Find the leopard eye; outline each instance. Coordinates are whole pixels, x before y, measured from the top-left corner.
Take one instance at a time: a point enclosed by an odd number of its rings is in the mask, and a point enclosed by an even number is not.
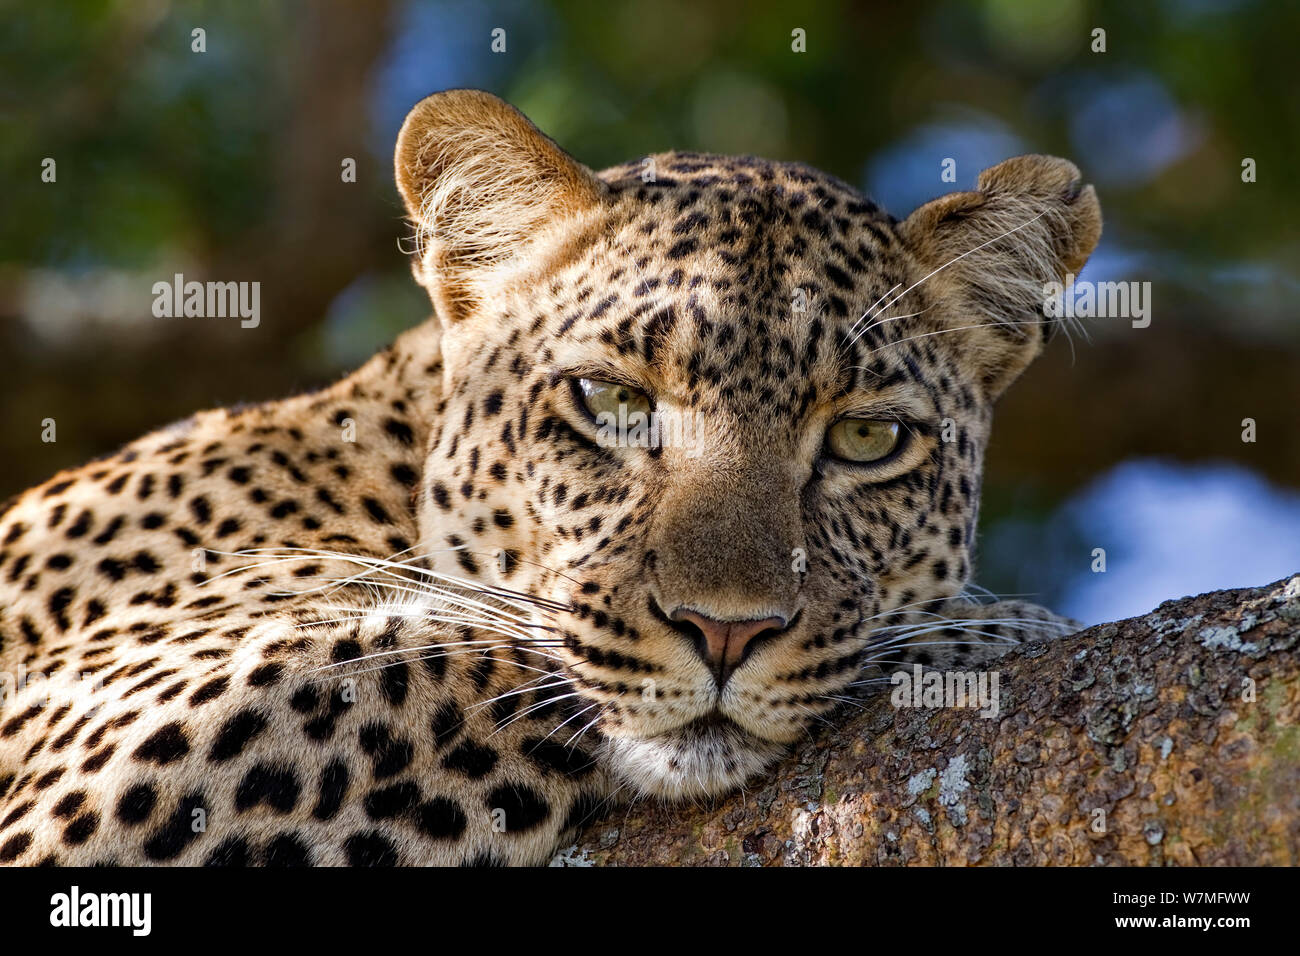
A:
[[[877,461],[887,457],[898,447],[901,437],[901,425],[894,421],[847,418],[833,424],[827,432],[827,445],[832,454],[841,459],[852,462],[865,463]]]
[[[595,419],[604,413],[619,418],[620,408],[625,406],[624,418],[638,412],[649,414],[652,409],[651,400],[644,392],[622,384],[587,378],[578,378],[576,382],[578,395],[584,407]]]

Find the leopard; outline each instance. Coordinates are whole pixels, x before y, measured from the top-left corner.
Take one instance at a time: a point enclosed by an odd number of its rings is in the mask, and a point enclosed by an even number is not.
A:
[[[510,104],[483,90],[445,90],[419,101],[400,128],[394,163],[412,275],[428,294],[433,313],[332,386],[278,400],[203,411],[16,496],[0,512],[0,862],[10,865],[350,866],[543,865],[580,826],[626,800],[701,801],[744,787],[898,666],[972,667],[1022,643],[1067,634],[1076,623],[1025,601],[978,598],[971,580],[983,463],[994,403],[1062,326],[1044,307],[1044,287],[1082,268],[1101,235],[1099,201],[1071,162],[1038,154],[1009,159],[980,173],[975,189],[940,195],[899,220],[847,183],[801,163],[683,151],[660,152],[596,173],[569,155]]]

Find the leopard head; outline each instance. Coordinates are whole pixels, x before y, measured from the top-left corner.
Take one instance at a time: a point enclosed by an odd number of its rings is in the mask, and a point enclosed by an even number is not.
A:
[[[1100,236],[1100,206],[1071,163],[1042,155],[1013,158],[982,173],[974,190],[936,198],[900,222],[844,183],[806,165],[671,151],[596,173],[571,158],[512,107],[484,92],[450,91],[423,100],[408,116],[396,147],[396,178],[415,232],[414,273],[435,304],[445,362],[441,417],[432,434],[417,495],[421,540],[435,569],[543,603],[509,628],[520,664],[538,668],[537,688],[561,686],[568,710],[556,739],[596,739],[613,769],[637,792],[677,798],[717,793],[742,783],[833,709],[874,658],[873,635],[893,611],[958,594],[969,577],[982,465],[994,400],[1040,351],[1052,325],[1044,318],[1044,286],[1081,267]]]

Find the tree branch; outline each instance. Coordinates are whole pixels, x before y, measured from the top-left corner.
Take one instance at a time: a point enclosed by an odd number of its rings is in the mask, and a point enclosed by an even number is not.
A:
[[[1024,645],[989,665],[999,672],[1000,714],[993,720],[959,708],[894,708],[887,692],[799,748],[756,788],[702,808],[665,807],[643,803],[617,809],[585,829],[571,855],[601,865],[1090,865],[1189,865],[1296,864],[1300,854],[1300,575],[1264,588],[1223,591],[1166,603],[1147,616],[1094,627],[1064,640]]]

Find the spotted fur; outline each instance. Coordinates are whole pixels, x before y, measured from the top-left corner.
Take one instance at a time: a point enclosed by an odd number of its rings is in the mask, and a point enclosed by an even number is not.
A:
[[[594,174],[570,158],[513,109],[487,94],[457,91],[432,96],[413,109],[397,143],[397,179],[414,226],[416,273],[438,314],[329,389],[260,406],[204,412],[24,493],[0,514],[0,658],[11,685],[0,718],[0,863],[289,865],[543,862],[576,824],[622,796],[689,798],[725,792],[756,775],[882,667],[978,662],[1013,641],[1063,630],[1060,618],[1026,604],[965,601],[992,403],[1045,342],[1042,285],[1082,266],[1101,230],[1096,198],[1065,160],[1021,156],[984,173],[976,190],[937,199],[900,222],[838,180],[797,163],[671,152]],[[695,444],[652,448],[602,445],[571,387],[575,376],[615,380],[645,391],[660,409],[693,415]],[[845,413],[902,421],[907,435],[898,453],[874,465],[851,465],[826,454],[826,427]],[[722,671],[707,661],[692,614],[719,621],[777,620]]]

